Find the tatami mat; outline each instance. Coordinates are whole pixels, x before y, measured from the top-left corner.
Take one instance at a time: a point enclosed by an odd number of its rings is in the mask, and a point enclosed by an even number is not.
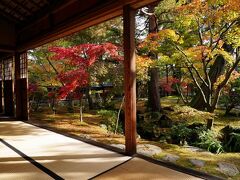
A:
[[[32,179],[39,180],[43,180],[53,179],[46,174],[39,169],[24,159],[12,150],[0,142],[0,179],[3,180],[34,180]]]
[[[87,179],[95,176],[129,159],[131,157],[124,156],[117,153],[106,150],[68,137],[46,130],[21,122],[15,121],[13,122],[0,122],[0,138],[1,138],[25,154],[65,179]]]
[[[133,158],[133,159],[117,167],[116,168],[105,173],[94,179],[99,180],[149,180],[200,180],[200,178],[198,178],[179,172],[170,169],[159,165],[154,164],[139,158]]]
[[[139,158],[134,158],[129,161],[130,157],[126,156],[98,147],[55,133],[20,121],[5,121],[0,123],[0,138],[4,140],[7,143],[53,172],[64,179],[78,179],[83,180],[95,177],[94,179],[115,180],[142,179],[146,180],[155,179],[174,180],[172,179],[185,180],[197,180],[198,178],[154,164]],[[27,161],[22,158],[11,149],[8,147],[0,143],[1,152],[0,155],[1,160],[0,165],[0,179],[52,179],[47,174],[37,168]]]

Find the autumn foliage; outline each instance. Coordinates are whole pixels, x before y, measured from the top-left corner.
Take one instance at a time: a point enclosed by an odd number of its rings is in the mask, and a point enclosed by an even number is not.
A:
[[[240,15],[240,0],[193,0],[189,2],[164,0],[157,6],[158,12],[158,18],[163,24],[159,31],[156,33],[149,34],[139,46],[139,48],[143,55],[154,54],[158,55],[154,58],[159,61],[159,64],[173,64],[181,69],[181,73],[188,78],[191,78],[194,87],[196,92],[196,96],[192,98],[190,104],[192,107],[213,112],[218,102],[222,90],[234,76],[234,72],[240,61],[239,53],[240,41],[240,31],[239,27]],[[170,92],[171,88],[166,84],[162,84],[163,88]],[[168,15],[163,16],[166,12]]]
[[[75,93],[79,94],[79,92],[74,92],[82,87],[85,87],[89,85],[89,75],[88,68],[93,65],[96,61],[101,59],[104,60],[111,60],[122,61],[123,57],[119,53],[119,48],[111,43],[105,43],[103,44],[83,44],[76,46],[70,47],[64,48],[66,47],[52,47],[48,50],[53,53],[52,59],[57,61],[59,60],[63,60],[65,64],[69,66],[69,70],[60,73],[57,77],[62,83],[63,81],[64,86],[60,88],[59,93],[59,98],[61,99],[66,98],[67,95],[71,93]]]

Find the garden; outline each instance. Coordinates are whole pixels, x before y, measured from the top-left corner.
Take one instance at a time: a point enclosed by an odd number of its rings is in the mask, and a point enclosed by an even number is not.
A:
[[[136,31],[135,35],[136,47],[136,84],[137,106],[137,147],[138,153],[163,161],[210,174],[225,179],[240,179],[240,74],[239,70],[240,54],[240,0],[215,0],[203,1],[197,0],[187,1],[164,0],[157,4],[153,4],[138,10],[136,14]],[[124,63],[123,44],[123,31],[122,16],[84,30],[80,32],[29,51],[28,55],[29,61],[29,85],[28,92],[29,96],[30,122],[45,127],[119,148],[124,150],[125,116],[124,118],[125,100],[123,88],[124,81],[123,72]]]

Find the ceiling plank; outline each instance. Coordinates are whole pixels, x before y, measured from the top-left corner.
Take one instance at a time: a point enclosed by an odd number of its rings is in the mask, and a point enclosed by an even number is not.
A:
[[[28,15],[31,15],[33,12],[33,10],[29,8],[28,7],[23,5],[24,4],[17,2],[19,1],[10,1],[17,6],[21,7],[24,11],[28,13]]]
[[[6,13],[5,12],[1,7],[0,9],[0,15],[1,15],[7,20],[11,22],[16,24],[19,23],[19,19],[16,19],[16,18],[12,16],[8,16],[10,15]]]
[[[0,4],[4,7],[10,10],[10,14],[9,12],[10,15],[15,17],[16,18],[21,17],[18,19],[24,19],[25,18],[25,14],[24,16],[19,10],[16,10],[16,6],[14,9],[10,4],[9,6],[9,3],[4,2],[6,1],[0,1]]]
[[[0,52],[14,52],[15,51],[15,47],[5,45],[1,45],[0,43]]]
[[[34,14],[34,15],[30,17],[23,23],[19,26],[17,27],[20,29],[24,29],[28,27],[28,25],[35,22],[41,18],[47,15],[51,14],[52,11],[59,6],[61,6],[63,4],[64,0],[52,0],[49,5],[49,2],[46,7],[45,5],[44,8],[43,8],[39,6],[38,5],[38,9]],[[32,3],[34,2],[36,4],[34,1],[29,1]]]

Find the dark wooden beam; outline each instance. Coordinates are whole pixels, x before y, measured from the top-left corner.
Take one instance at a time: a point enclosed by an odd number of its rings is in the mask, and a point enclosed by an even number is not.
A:
[[[14,103],[13,86],[12,74],[13,72],[13,65],[12,63],[13,57],[8,58],[10,59],[3,60],[3,65],[7,65],[7,67],[3,66],[4,72],[3,71],[4,76],[3,85],[4,103],[4,114],[7,116],[14,116]],[[9,61],[11,61],[11,64],[8,64]]]
[[[21,73],[23,73],[20,68],[22,61],[28,62],[27,61],[27,53],[25,52],[23,53],[15,53],[15,88],[16,112],[16,119],[20,120],[24,120],[27,121],[28,119],[28,103],[27,82],[27,76],[23,78],[22,76],[21,78]],[[27,68],[27,64],[26,67]],[[26,70],[27,73],[27,69]]]
[[[33,0],[27,0],[28,2],[29,3],[34,6],[36,6],[34,7],[38,9],[42,7],[38,6],[40,5],[38,4]]]
[[[3,100],[2,102],[3,92],[2,94],[3,90],[2,86],[3,84],[2,85],[3,79],[3,69],[2,60],[0,60],[0,113],[4,112],[3,111]]]
[[[1,7],[0,9],[0,16],[1,14],[4,18],[5,19],[8,21],[12,22],[10,23],[15,23],[15,24],[19,23],[19,19],[18,19],[11,15],[10,17],[9,14],[5,13],[5,12]]]
[[[125,105],[125,138],[126,154],[128,155],[132,155],[136,153],[136,73],[135,50],[135,10],[134,10],[128,5],[123,7],[123,16],[124,32],[123,36],[124,42],[124,83]]]
[[[28,7],[23,5],[24,4],[17,2],[19,1],[12,1],[10,2],[17,6],[24,10],[24,11],[28,13],[28,15],[31,15],[33,12],[33,10],[29,8]]]
[[[1,45],[0,43],[0,52],[10,52],[11,53],[15,51],[15,47],[5,45]]]
[[[14,8],[10,5],[4,1],[0,1],[0,4],[4,7],[10,10],[10,13],[8,14],[12,14],[10,15],[16,18],[20,17],[18,18],[22,20],[25,18],[25,15],[20,12],[16,7]],[[15,12],[15,14],[13,13],[11,12]]]
[[[62,4],[63,6],[64,0],[52,0],[50,4],[46,4],[48,5],[44,7],[44,8],[40,6],[38,6],[38,10],[31,16],[18,27],[18,28],[22,30],[26,29],[29,25],[29,24],[36,23],[36,21],[37,21],[47,15],[52,13],[52,11],[56,8],[60,7]],[[35,3],[34,1],[30,1],[28,2]],[[66,2],[65,3],[66,5]]]

